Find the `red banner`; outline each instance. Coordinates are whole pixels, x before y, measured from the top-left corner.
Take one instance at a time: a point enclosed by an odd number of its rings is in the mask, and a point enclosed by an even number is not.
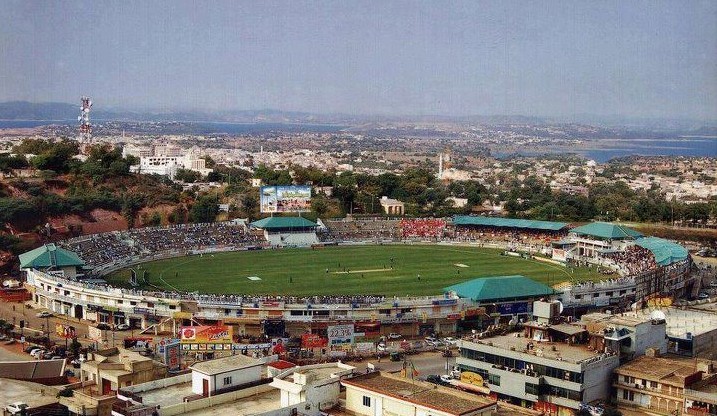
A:
[[[328,339],[323,338],[316,334],[303,334],[301,338],[302,338],[301,344],[302,348],[317,348],[326,347],[328,344]]]

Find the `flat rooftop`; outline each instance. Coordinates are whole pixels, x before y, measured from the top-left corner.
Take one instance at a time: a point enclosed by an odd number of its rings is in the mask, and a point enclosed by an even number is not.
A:
[[[474,341],[466,341],[469,343],[475,343],[489,346],[492,342],[492,347],[507,350],[514,348],[515,352],[539,356],[544,358],[565,361],[578,364],[577,363],[593,358],[598,357],[603,353],[593,350],[589,350],[587,346],[571,344],[547,342],[538,342],[529,338],[524,338],[520,332],[521,337],[516,337],[514,333],[505,335],[501,335]],[[528,343],[532,343],[533,347],[530,351],[526,351]]]
[[[686,338],[686,333],[690,332],[694,337],[717,329],[717,313],[712,313],[693,309],[661,308],[660,310],[665,313],[666,319],[666,331],[668,336],[680,338]],[[648,320],[651,312],[648,308],[637,312],[637,316],[647,317]],[[634,311],[629,314],[634,316]]]
[[[635,377],[684,387],[684,380],[698,371],[696,364],[696,360],[689,358],[671,357],[657,357],[641,356],[622,366],[615,370],[618,374],[625,375],[629,375]]]
[[[199,416],[224,416],[229,415],[246,416],[253,415],[280,409],[281,408],[280,399],[280,390],[274,389],[268,392],[254,395],[231,402],[182,414],[184,415]]]
[[[142,392],[136,394],[142,398],[142,402],[146,404],[158,404],[163,408],[175,404],[182,403],[184,398],[185,397],[193,395],[191,380],[189,382],[171,385],[166,387],[162,387]]]
[[[630,327],[633,327],[646,322],[650,322],[650,317],[648,313],[647,316],[640,315],[636,316],[634,313],[612,314],[600,313],[595,313],[586,314],[581,317],[581,321],[585,323],[588,322],[606,322],[614,325],[618,325]]]
[[[237,354],[231,356],[222,358],[199,362],[192,365],[190,368],[205,374],[210,375],[220,374],[225,372],[264,364],[263,361],[241,354]]]
[[[478,410],[494,405],[496,402],[480,396],[464,396],[427,383],[405,381],[392,377],[384,376],[379,371],[344,380],[341,382],[348,386],[354,386],[419,405],[455,415],[459,415]]]

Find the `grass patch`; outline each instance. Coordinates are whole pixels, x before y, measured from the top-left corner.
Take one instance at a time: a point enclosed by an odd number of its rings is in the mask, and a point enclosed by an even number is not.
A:
[[[573,271],[569,268],[513,257],[500,255],[500,250],[483,248],[428,245],[384,245],[371,246],[328,247],[321,250],[291,249],[217,253],[212,256],[191,256],[145,263],[140,266],[147,270],[150,282],[156,286],[206,293],[314,295],[379,294],[390,296],[433,295],[441,293],[444,287],[479,277],[519,274],[550,285],[566,281],[582,281],[603,278],[591,269],[577,268]],[[130,274],[129,269],[124,269],[105,277],[111,284],[126,287]],[[246,276],[258,276],[262,280],[250,281]],[[456,263],[467,267],[457,267]]]

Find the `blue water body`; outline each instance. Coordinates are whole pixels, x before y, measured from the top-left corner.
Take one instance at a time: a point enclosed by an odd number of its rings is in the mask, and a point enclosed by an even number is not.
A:
[[[633,155],[648,156],[685,156],[708,157],[717,157],[717,138],[688,138],[684,139],[657,140],[646,142],[638,142],[631,146],[626,147],[602,149],[590,149],[578,152],[587,158],[602,163],[614,158]]]
[[[707,138],[691,137],[689,138],[678,138],[655,140],[643,140],[623,141],[616,143],[611,143],[612,147],[568,150],[559,153],[569,153],[578,154],[602,164],[611,159],[634,155],[641,156],[675,156],[698,157],[708,157],[717,158],[717,138]],[[528,156],[539,156],[549,152],[541,151],[524,150],[519,152],[510,153],[502,152],[492,152],[494,157],[503,158],[515,155]]]

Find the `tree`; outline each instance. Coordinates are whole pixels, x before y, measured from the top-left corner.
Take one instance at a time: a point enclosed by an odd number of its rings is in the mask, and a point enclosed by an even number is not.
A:
[[[175,174],[174,179],[181,181],[185,183],[195,183],[201,179],[201,175],[199,172],[187,169],[179,168]]]
[[[203,223],[214,222],[219,212],[216,196],[202,195],[197,200],[192,207],[190,211],[190,218],[193,223]]]

